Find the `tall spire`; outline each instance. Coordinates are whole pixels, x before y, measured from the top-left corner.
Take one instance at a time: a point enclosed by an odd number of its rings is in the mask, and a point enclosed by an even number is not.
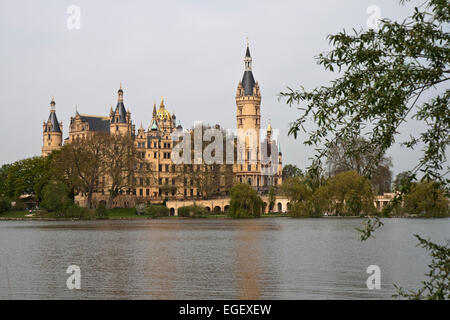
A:
[[[160,107],[163,108],[164,108],[165,104],[164,106],[164,98],[165,97],[161,96],[161,100]]]
[[[242,85],[244,89],[244,95],[247,96],[253,96],[253,89],[255,85],[255,82],[252,71],[252,59],[250,53],[249,46],[247,40],[247,45],[246,52],[244,60],[245,65],[245,69],[244,74],[242,80]]]
[[[245,71],[252,71],[252,59],[250,53],[248,39],[247,37],[247,45],[246,52],[244,60],[245,66]]]
[[[122,123],[126,123],[127,122],[126,115],[127,117],[127,113],[123,103],[123,95],[122,84],[120,84],[120,88],[118,91],[118,102],[116,107],[115,112],[118,112],[120,117],[118,118],[120,118],[118,122]]]
[[[51,128],[48,128],[47,131],[52,132],[61,132],[60,126],[56,115],[55,108],[56,103],[55,102],[54,97],[52,97],[52,99],[50,103],[50,114],[47,123],[47,127],[49,123],[51,124]]]

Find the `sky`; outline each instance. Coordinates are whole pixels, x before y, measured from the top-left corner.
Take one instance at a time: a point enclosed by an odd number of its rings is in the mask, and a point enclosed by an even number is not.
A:
[[[150,125],[153,103],[159,104],[162,95],[168,110],[174,112],[185,128],[193,127],[195,121],[235,129],[236,106],[235,101],[236,88],[244,72],[244,58],[247,36],[253,60],[253,73],[260,86],[262,95],[262,126],[266,127],[270,117],[273,128],[278,129],[284,164],[292,163],[303,169],[308,166],[315,150],[303,145],[305,134],[295,139],[287,134],[290,123],[300,115],[300,111],[277,99],[279,92],[302,86],[308,89],[329,83],[336,75],[325,71],[316,63],[315,56],[331,49],[326,38],[330,34],[353,29],[367,29],[367,22],[374,14],[367,8],[376,5],[382,18],[403,19],[409,14],[416,0],[405,6],[391,0],[258,1],[187,1],[160,1],[44,0],[38,1],[0,0],[0,92],[1,96],[0,165],[40,154],[42,145],[42,122],[48,118],[51,98],[55,96],[57,117],[64,125],[64,137],[68,137],[68,124],[76,109],[83,114],[109,116],[110,106],[116,107],[119,84],[123,85],[125,107],[130,110],[137,129],[141,124],[146,128]],[[397,173],[412,168],[420,155],[420,151],[407,151],[396,145],[387,152],[393,159],[393,172]],[[80,28],[68,28],[73,12],[67,10],[73,4],[80,9]],[[417,123],[407,123],[401,129],[400,141],[419,128]]]

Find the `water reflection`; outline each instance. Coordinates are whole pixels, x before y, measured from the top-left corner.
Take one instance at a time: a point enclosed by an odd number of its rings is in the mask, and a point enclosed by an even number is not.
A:
[[[450,219],[429,220],[395,219],[386,220],[376,239],[362,243],[358,241],[355,228],[360,226],[362,220],[338,219],[274,219],[266,218],[254,220],[154,220],[144,221],[22,222],[0,221],[0,299],[12,298],[17,299],[208,299],[350,299],[359,298],[368,299],[391,298],[394,282],[410,289],[417,288],[427,268],[428,257],[425,250],[415,247],[414,232],[439,242],[449,237]],[[366,288],[366,268],[371,264],[380,265],[382,274],[382,289],[371,291]],[[73,264],[80,266],[82,274],[82,290],[71,291],[66,288],[67,267]]]

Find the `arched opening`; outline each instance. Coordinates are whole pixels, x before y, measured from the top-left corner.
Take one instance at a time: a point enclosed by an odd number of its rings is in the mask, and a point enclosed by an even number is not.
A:
[[[170,216],[175,216],[175,209],[174,208],[170,208]]]
[[[220,206],[215,206],[214,209],[215,214],[216,213],[221,212],[221,210]]]
[[[224,210],[224,212],[228,212],[229,210],[229,205],[225,205]]]
[[[278,209],[278,213],[281,213],[282,211],[282,204],[279,202],[277,205]]]
[[[291,205],[289,201],[287,204],[287,208],[288,212],[291,211]]]
[[[208,206],[206,206],[206,208],[207,212],[211,212],[211,208]]]

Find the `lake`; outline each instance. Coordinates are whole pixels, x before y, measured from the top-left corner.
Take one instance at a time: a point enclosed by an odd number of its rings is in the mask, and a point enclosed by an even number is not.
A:
[[[398,284],[408,289],[417,289],[424,277],[429,259],[427,251],[419,247],[413,233],[442,243],[450,238],[450,219],[384,219],[384,226],[375,233],[376,238],[360,243],[356,229],[364,220],[331,218],[315,219],[263,218],[250,220],[210,219],[187,219],[75,221],[0,221],[0,299],[390,299],[395,290],[392,284]],[[81,290],[69,290],[66,285],[67,267],[75,264],[81,268]],[[368,265],[378,265],[381,270],[381,290],[369,290],[365,282],[369,276],[366,272]]]

